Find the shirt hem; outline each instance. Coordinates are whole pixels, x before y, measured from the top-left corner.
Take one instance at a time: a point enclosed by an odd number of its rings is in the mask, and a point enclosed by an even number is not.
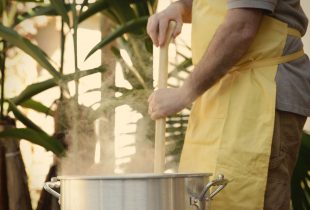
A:
[[[310,109],[301,107],[299,106],[279,102],[276,104],[276,108],[279,110],[283,111],[290,112],[304,116],[310,117]]]
[[[269,1],[259,0],[254,0],[250,1],[246,0],[230,0],[227,5],[228,7],[228,9],[245,8],[250,8],[261,9],[269,11],[273,13],[275,11],[276,5],[276,4]]]

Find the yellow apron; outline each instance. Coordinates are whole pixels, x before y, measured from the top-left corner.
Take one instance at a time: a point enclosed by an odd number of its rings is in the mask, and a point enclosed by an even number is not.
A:
[[[287,24],[267,16],[264,16],[257,36],[247,53],[236,66],[231,69],[223,78],[196,100],[193,105],[179,167],[179,172],[212,172],[215,176],[221,173],[231,181],[224,190],[217,195],[211,203],[211,210],[263,210],[264,196],[270,155],[274,124],[276,91],[275,76],[279,64],[294,60],[304,55],[303,50],[287,56],[282,56],[287,36],[291,35],[300,37],[300,33],[294,29],[288,28]],[[227,0],[194,0],[192,14],[192,42],[193,64],[197,64],[203,55],[218,27],[223,22],[227,9]]]

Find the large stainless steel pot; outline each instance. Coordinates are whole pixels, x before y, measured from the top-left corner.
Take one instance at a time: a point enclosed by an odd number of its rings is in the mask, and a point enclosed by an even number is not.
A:
[[[212,198],[221,190],[226,186],[227,182],[221,174],[216,180],[209,181],[211,174],[165,174],[161,175],[147,174],[133,175],[104,177],[84,176],[66,176],[53,178],[51,182],[46,182],[44,188],[50,193],[59,198],[62,210],[210,210],[209,204]],[[61,195],[51,188],[61,187]],[[210,192],[211,186],[216,186],[214,190]]]

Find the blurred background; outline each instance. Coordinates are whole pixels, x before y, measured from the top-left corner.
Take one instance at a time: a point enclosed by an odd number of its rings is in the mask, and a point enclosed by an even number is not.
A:
[[[147,98],[158,82],[152,79],[157,77],[158,49],[154,48],[145,30],[147,19],[150,15],[165,8],[171,1],[158,0],[124,0],[120,1],[106,0],[68,0],[21,1],[1,0],[0,7],[0,55],[1,83],[0,156],[0,209],[9,210],[22,210],[35,209],[40,210],[59,209],[58,202],[42,190],[43,183],[53,177],[61,175],[105,175],[129,173],[151,173],[153,169],[154,123],[147,115]],[[310,209],[309,177],[310,145],[310,123],[308,119],[299,160],[292,184],[292,204],[295,210]],[[184,25],[182,33],[171,45],[169,51],[169,87],[176,87],[181,84],[192,68],[190,44],[190,25]],[[176,172],[179,156],[183,142],[189,111],[187,109],[167,119],[166,172]],[[310,32],[304,37],[305,51],[310,55]],[[310,15],[310,1],[301,0],[305,13]]]

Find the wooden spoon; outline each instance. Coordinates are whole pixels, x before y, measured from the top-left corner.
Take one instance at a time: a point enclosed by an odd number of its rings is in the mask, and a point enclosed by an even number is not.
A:
[[[156,120],[155,141],[155,149],[154,168],[154,172],[157,173],[163,173],[165,169],[165,137],[166,125],[166,121],[165,117],[160,119]],[[171,40],[172,36],[172,34],[176,26],[176,22],[174,21],[170,21],[169,24],[166,37],[167,37],[165,44],[161,47],[160,48],[159,56],[158,83],[158,88],[167,88],[168,66],[168,52],[169,44]]]

